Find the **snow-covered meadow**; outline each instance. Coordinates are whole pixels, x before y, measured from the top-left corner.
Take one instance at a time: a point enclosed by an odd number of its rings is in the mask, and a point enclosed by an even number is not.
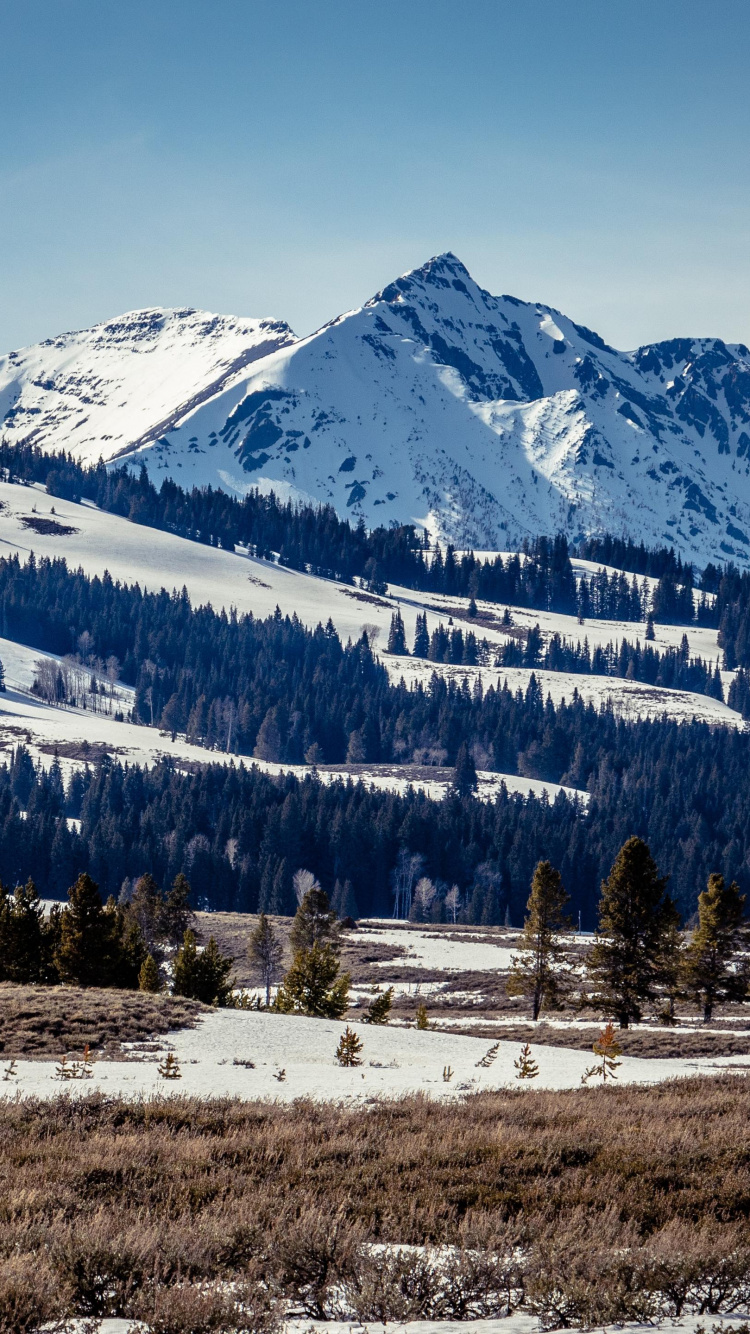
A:
[[[130,1060],[95,1061],[90,1079],[60,1080],[56,1062],[17,1060],[14,1075],[0,1082],[0,1096],[54,1098],[63,1091],[73,1094],[101,1091],[109,1096],[136,1099],[177,1093],[201,1097],[234,1097],[244,1100],[269,1099],[290,1102],[302,1098],[362,1103],[420,1093],[435,1098],[454,1098],[481,1091],[513,1087],[560,1090],[578,1087],[593,1058],[589,1052],[532,1044],[531,1053],[539,1068],[539,1078],[524,1084],[517,1080],[514,1062],[519,1052],[519,1044],[441,1032],[350,1023],[363,1043],[362,1066],[342,1069],[335,1060],[336,1048],[345,1026],[344,1022],[237,1010],[218,1010],[203,1017],[195,1028],[178,1031],[163,1040],[163,1051],[173,1051],[182,1074],[178,1082],[160,1076],[157,1054],[132,1051]],[[648,1084],[672,1078],[750,1069],[749,1057],[648,1060],[624,1057],[618,1075],[618,1084]],[[479,1064],[495,1046],[497,1054],[486,1067]]]

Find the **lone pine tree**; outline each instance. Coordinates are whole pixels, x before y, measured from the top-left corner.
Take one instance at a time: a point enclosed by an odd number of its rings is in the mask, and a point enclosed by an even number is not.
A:
[[[509,996],[527,996],[531,999],[533,1021],[537,1020],[542,1009],[560,1009],[565,987],[565,971],[569,963],[568,954],[558,935],[571,925],[563,910],[569,901],[558,871],[554,869],[549,861],[540,861],[535,868],[518,954],[512,956],[510,974],[505,985]]]
[[[408,649],[406,643],[405,627],[400,611],[395,611],[392,616],[387,647],[389,653],[400,655],[408,655]]]
[[[514,1060],[514,1066],[516,1070],[516,1079],[521,1080],[531,1080],[537,1077],[539,1073],[538,1065],[531,1055],[531,1046],[527,1043],[522,1046],[518,1059]]]
[[[592,1049],[598,1061],[586,1070],[582,1077],[581,1081],[584,1085],[593,1077],[601,1077],[602,1083],[606,1083],[608,1079],[617,1079],[615,1072],[619,1067],[621,1063],[617,1058],[621,1055],[621,1047],[617,1041],[613,1024],[610,1020],[593,1044]]]
[[[339,1065],[345,1067],[354,1067],[362,1064],[361,1054],[363,1049],[363,1045],[356,1032],[347,1025],[340,1039],[336,1052],[336,1059]]]
[[[607,880],[603,882],[599,911],[599,929],[588,959],[588,968],[595,987],[595,1003],[614,1014],[622,1029],[641,1018],[643,1004],[656,997],[663,940],[673,915],[673,906],[666,892],[667,877],[660,877],[647,844],[639,838],[631,837],[620,850]]]
[[[684,975],[688,993],[702,1003],[704,1023],[710,1021],[716,1004],[729,1001],[745,1001],[748,991],[748,976],[739,952],[747,945],[748,928],[743,919],[745,899],[734,881],[727,887],[721,874],[711,874],[707,889],[700,894],[698,900],[698,925],[687,948]]]

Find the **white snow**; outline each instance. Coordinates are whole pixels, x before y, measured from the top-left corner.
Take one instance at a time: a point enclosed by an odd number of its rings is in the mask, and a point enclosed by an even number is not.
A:
[[[447,971],[475,971],[508,970],[514,950],[497,945],[490,941],[474,939],[468,941],[447,937],[445,929],[439,932],[382,926],[379,922],[375,927],[367,922],[359,924],[355,940],[371,938],[381,944],[399,946],[406,951],[406,955],[380,964],[384,969],[404,966]]]
[[[420,1092],[439,1098],[453,1098],[469,1092],[518,1086],[513,1065],[519,1044],[500,1041],[496,1060],[487,1068],[476,1065],[494,1042],[450,1033],[364,1025],[349,1021],[363,1042],[363,1066],[343,1069],[335,1061],[335,1050],[346,1023],[248,1011],[218,1010],[201,1019],[196,1028],[171,1034],[163,1047],[175,1053],[183,1078],[171,1082],[159,1076],[156,1059],[96,1062],[91,1080],[61,1081],[55,1076],[55,1062],[17,1060],[17,1079],[0,1083],[2,1097],[25,1096],[56,1097],[62,1089],[75,1095],[95,1090],[130,1099],[175,1093],[198,1096],[289,1101],[302,1097],[359,1103]],[[618,1084],[644,1084],[697,1074],[749,1069],[750,1058],[645,1059],[624,1057],[618,1073]],[[532,1053],[540,1068],[534,1089],[576,1088],[593,1058],[589,1052],[532,1044]],[[234,1059],[254,1061],[255,1069],[233,1064]],[[443,1080],[443,1070],[447,1065],[455,1072],[449,1082]]]

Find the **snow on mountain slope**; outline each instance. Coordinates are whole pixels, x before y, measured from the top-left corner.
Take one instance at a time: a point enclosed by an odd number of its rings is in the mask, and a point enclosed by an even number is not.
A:
[[[514,547],[524,535],[563,530],[572,537],[605,530],[672,545],[700,563],[725,557],[750,564],[750,351],[715,339],[678,338],[624,353],[548,306],[489,295],[450,252],[399,278],[362,307],[335,319],[308,338],[296,341],[287,325],[182,311],[141,311],[0,359],[0,419],[3,438],[68,448],[86,459],[126,457],[145,462],[156,480],[167,471],[184,485],[209,483],[242,493],[252,486],[333,503],[339,512],[368,522],[414,521],[462,546]]]
[[[146,441],[173,427],[186,413],[236,379],[245,366],[295,337],[284,322],[221,316],[189,309],[149,309],[131,312],[82,332],[66,333],[45,342],[0,358],[0,417],[3,438],[13,443],[30,442],[49,448],[70,450],[80,460],[91,462],[114,457],[124,449]]]
[[[360,309],[341,316],[310,337],[271,353],[216,397],[198,407],[178,428],[137,452],[156,478],[165,470],[184,483],[211,482],[242,491],[253,485],[332,502],[339,512],[368,522],[413,521],[464,546],[513,547],[524,535],[562,530],[574,537],[595,531],[627,532],[650,543],[667,542],[700,562],[728,557],[750,562],[750,353],[744,345],[728,346],[717,339],[678,339],[625,354],[610,348],[595,334],[546,306],[491,295],[479,287],[456,257],[448,253],[395,281]]]

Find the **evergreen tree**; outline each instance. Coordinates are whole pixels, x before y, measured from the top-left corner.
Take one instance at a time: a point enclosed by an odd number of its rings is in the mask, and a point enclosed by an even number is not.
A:
[[[12,899],[7,900],[7,923],[3,932],[3,950],[0,968],[2,975],[10,981],[20,983],[44,981],[45,965],[45,937],[42,905],[34,883],[30,878],[26,884],[17,886]]]
[[[393,987],[388,987],[386,991],[378,994],[371,1001],[362,1022],[378,1026],[387,1024],[392,1006],[393,992]]]
[[[568,954],[559,938],[562,931],[570,929],[570,922],[563,912],[569,899],[562,885],[560,874],[548,861],[541,861],[535,868],[518,955],[512,956],[510,974],[505,986],[510,996],[522,995],[530,998],[532,1006],[532,1019],[537,1021],[541,1009],[559,1009],[564,988],[563,971],[569,964]]]
[[[603,882],[599,911],[599,931],[586,963],[597,990],[595,1002],[615,1014],[622,1029],[641,1018],[643,1003],[655,999],[663,938],[672,916],[672,905],[665,892],[667,877],[660,877],[647,844],[639,838],[631,837],[620,850],[607,880]]]
[[[160,928],[163,935],[170,944],[176,945],[184,939],[185,932],[194,924],[195,916],[190,904],[191,887],[185,875],[180,872],[175,878],[161,908],[160,921]]]
[[[531,1046],[527,1043],[522,1046],[520,1054],[518,1059],[514,1060],[514,1066],[517,1072],[516,1079],[521,1080],[531,1080],[537,1077],[539,1072],[538,1065],[531,1055]]]
[[[362,1064],[361,1056],[363,1045],[356,1032],[347,1025],[341,1036],[336,1052],[336,1059],[339,1065],[345,1067],[355,1067]]]
[[[295,953],[301,950],[309,950],[316,945],[327,944],[336,951],[340,946],[339,928],[336,914],[330,907],[327,896],[315,880],[314,886],[306,891],[297,909],[289,938],[290,946]]]
[[[109,985],[133,990],[138,987],[140,971],[149,951],[137,917],[128,904],[124,907],[116,905],[114,898],[110,898],[105,906],[104,916],[108,947],[107,979]]]
[[[82,873],[68,892],[68,905],[62,912],[60,927],[60,941],[55,954],[55,963],[61,980],[85,987],[109,984],[108,969],[111,962],[110,954],[111,948],[110,925],[105,915],[98,887],[87,873]]]
[[[425,659],[428,657],[430,641],[427,626],[427,619],[426,612],[417,614],[413,654],[415,658]]]
[[[698,900],[698,924],[686,952],[685,979],[689,994],[702,1003],[704,1023],[711,1020],[715,1005],[729,1001],[745,1001],[748,991],[747,969],[742,953],[747,946],[748,929],[744,919],[745,896],[740,894],[736,881],[726,887],[723,875],[711,874],[707,889],[700,894]]]
[[[205,948],[199,952],[194,931],[188,929],[185,933],[183,944],[176,956],[173,969],[173,992],[202,1002],[208,1005],[226,1005],[232,990],[232,984],[229,979],[233,961],[231,957],[222,955],[212,935]]]
[[[342,1017],[348,1007],[349,974],[339,974],[339,963],[336,953],[329,943],[313,945],[310,949],[299,949],[274,1001],[274,1009],[281,1013],[297,1013],[317,1017],[336,1019]]]
[[[198,955],[197,940],[195,934],[191,929],[187,929],[184,935],[183,942],[175,957],[172,975],[172,988],[173,994],[194,998],[199,985],[197,966]]]
[[[248,953],[252,966],[259,976],[265,991],[265,1005],[270,1008],[271,998],[271,988],[280,975],[280,967],[283,956],[283,946],[266,914],[260,913],[256,927],[249,938]]]
[[[408,650],[406,644],[406,640],[404,623],[400,611],[396,611],[392,615],[387,648],[388,653],[400,655],[408,655]]]
[[[416,1016],[416,1026],[418,1030],[427,1030],[429,1027],[429,1023],[427,1011],[424,1003],[420,1003],[417,1009]]]
[[[211,936],[203,951],[199,954],[196,967],[197,979],[197,999],[211,1005],[226,1006],[232,993],[233,983],[230,978],[234,958],[222,954],[214,937]]]
[[[452,785],[452,791],[459,797],[464,797],[472,795],[476,792],[478,785],[478,779],[475,762],[466,743],[462,742],[458,749]]]
[[[163,903],[160,889],[152,875],[147,872],[139,877],[135,884],[129,906],[131,912],[137,922],[148,948],[152,949],[161,932],[161,922]]]
[[[153,955],[149,953],[140,968],[138,980],[138,986],[140,991],[148,993],[158,993],[161,988],[159,969]]]
[[[613,1023],[609,1021],[592,1046],[592,1050],[598,1059],[596,1063],[587,1069],[582,1077],[581,1082],[585,1085],[591,1077],[599,1076],[605,1085],[608,1079],[617,1079],[615,1072],[621,1063],[617,1058],[621,1055],[622,1048],[617,1041]]]

